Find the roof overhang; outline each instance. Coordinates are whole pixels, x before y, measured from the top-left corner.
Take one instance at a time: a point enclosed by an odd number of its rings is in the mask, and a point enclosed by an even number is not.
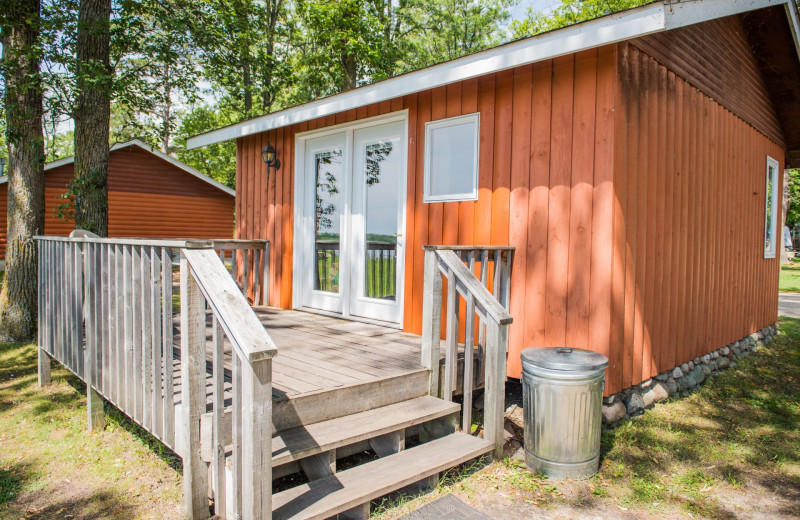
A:
[[[137,147],[167,162],[189,174],[211,185],[227,194],[235,197],[235,191],[230,188],[207,176],[199,171],[147,144],[138,139],[132,139],[125,142],[115,144],[110,148],[110,152],[132,147]],[[43,170],[48,171],[56,168],[74,163],[74,156],[69,156],[46,164]],[[7,183],[8,177],[4,176],[0,178],[0,185]]]
[[[800,56],[800,25],[794,0],[664,0],[510,43],[369,85],[228,126],[192,137],[187,140],[187,149],[197,148],[307,121],[449,84],[548,59],[664,31],[773,6],[785,5],[793,35],[796,53]]]

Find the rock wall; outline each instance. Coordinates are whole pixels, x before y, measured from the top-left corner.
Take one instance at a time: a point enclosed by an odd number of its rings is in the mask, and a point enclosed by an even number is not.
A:
[[[723,370],[736,366],[736,359],[748,355],[759,347],[769,343],[779,330],[776,323],[737,341],[658,375],[636,386],[604,398],[602,407],[603,423],[612,426],[624,418],[642,415],[647,408],[658,402],[690,390],[701,384],[709,377]]]

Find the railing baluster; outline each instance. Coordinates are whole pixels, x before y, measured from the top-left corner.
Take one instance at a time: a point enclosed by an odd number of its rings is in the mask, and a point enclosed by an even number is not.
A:
[[[232,460],[232,481],[234,493],[234,514],[234,518],[239,518],[243,511],[242,500],[242,461],[242,390],[241,386],[242,376],[242,363],[237,355],[232,355],[232,389],[233,397],[232,430],[233,455]]]
[[[173,377],[175,366],[175,361],[173,349],[173,303],[172,250],[168,248],[162,248],[161,260],[162,308],[162,349],[164,384],[164,409],[163,413],[164,429],[164,437],[167,443],[176,446],[174,429],[175,413],[175,393]]]
[[[148,266],[152,283],[150,297],[150,323],[152,338],[151,342],[152,356],[151,374],[153,403],[152,410],[152,424],[155,432],[164,442],[163,415],[163,388],[162,337],[161,308],[162,284],[160,249],[153,246],[150,249],[150,262]]]
[[[213,347],[212,362],[213,384],[213,445],[212,464],[214,479],[214,499],[215,513],[221,517],[226,517],[226,504],[225,455],[225,440],[223,434],[224,408],[224,365],[223,332],[216,316],[212,314],[212,341]],[[232,353],[235,358],[236,353]]]
[[[132,352],[133,362],[132,385],[134,396],[134,418],[143,425],[143,416],[144,404],[143,400],[144,380],[142,328],[143,328],[142,311],[141,303],[143,299],[142,282],[141,276],[142,272],[141,267],[141,248],[137,246],[132,246],[131,274],[132,294],[131,308],[132,320]]]
[[[457,353],[459,330],[457,280],[451,270],[445,273],[448,280],[446,320],[446,340],[445,375],[443,399],[451,401],[457,384]]]
[[[152,431],[152,423],[153,395],[151,378],[153,365],[152,356],[152,324],[151,317],[152,287],[150,266],[151,262],[150,251],[149,247],[140,247],[140,273],[141,343],[142,373],[142,405],[143,409],[142,418],[142,424],[147,430]]]

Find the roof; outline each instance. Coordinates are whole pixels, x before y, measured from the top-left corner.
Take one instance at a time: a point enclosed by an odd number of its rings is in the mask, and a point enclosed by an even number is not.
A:
[[[147,144],[138,139],[132,139],[122,143],[116,143],[110,148],[109,152],[113,152],[119,150],[132,147],[137,147],[169,163],[183,171],[220,190],[231,196],[235,197],[235,191],[204,174],[169,155],[164,153],[150,145]],[[74,155],[48,163],[44,167],[45,172],[56,168],[74,163]],[[3,175],[0,179],[0,185],[7,183],[8,177]]]
[[[791,30],[795,51],[800,57],[800,20],[793,0],[659,0],[639,7],[516,41],[349,91],[337,94],[194,136],[187,140],[187,150],[246,136],[306,121],[480,76],[621,41],[774,6],[784,6]]]

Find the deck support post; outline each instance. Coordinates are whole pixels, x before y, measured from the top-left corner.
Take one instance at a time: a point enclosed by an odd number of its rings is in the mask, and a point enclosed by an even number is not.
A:
[[[271,518],[272,488],[272,450],[271,446],[272,436],[272,358],[267,358],[241,362],[242,383],[242,418],[242,483],[243,520],[267,520]]]
[[[91,384],[87,382],[87,409],[88,429],[89,433],[101,430],[105,427],[106,423],[103,408],[103,400],[99,393],[92,388]]]
[[[50,357],[44,349],[40,347],[38,350],[38,383],[40,388],[50,384],[51,382],[51,361]]]
[[[430,370],[429,389],[429,395],[439,397],[441,323],[442,277],[437,267],[436,251],[426,249],[424,259],[424,273],[422,331],[421,362],[422,366]]]
[[[201,457],[200,422],[202,414],[206,412],[205,385],[205,313],[202,293],[190,270],[188,262],[182,253],[180,262],[181,330],[181,409],[184,439],[182,443],[184,502],[185,516],[193,520],[203,520],[209,518],[208,483],[208,470]]]

